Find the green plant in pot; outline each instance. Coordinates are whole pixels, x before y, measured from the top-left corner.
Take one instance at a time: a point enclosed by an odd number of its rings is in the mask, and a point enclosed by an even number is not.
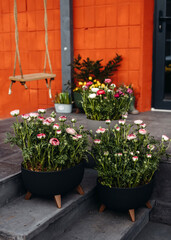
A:
[[[100,128],[96,130],[96,135],[93,137],[94,141],[92,148],[92,154],[94,155],[96,162],[96,168],[98,172],[97,189],[100,200],[102,204],[100,210],[102,211],[106,206],[110,209],[124,211],[129,210],[132,221],[135,221],[135,214],[134,209],[138,208],[146,204],[149,208],[150,206],[149,200],[152,192],[155,174],[158,169],[160,160],[162,156],[167,155],[166,151],[169,146],[170,139],[167,136],[163,135],[161,141],[157,140],[149,134],[146,128],[146,124],[141,120],[134,121],[134,124],[126,124],[126,119],[122,119],[115,126],[111,126],[110,120],[107,120],[108,128]]]
[[[50,117],[44,117],[46,110],[44,109],[39,109],[37,113],[24,114],[19,118],[19,110],[15,110],[11,112],[12,116],[16,117],[16,121],[13,125],[13,133],[7,133],[7,137],[6,142],[16,145],[22,150],[23,157],[23,161],[21,165],[22,178],[26,189],[27,190],[26,199],[30,198],[32,194],[43,196],[54,196],[57,206],[61,208],[61,196],[75,188],[83,195],[83,191],[80,185],[84,172],[84,160],[87,155],[88,140],[86,131],[84,131],[83,126],[76,128],[75,125],[76,120],[72,118],[71,122],[72,126],[70,124],[66,124],[67,119],[66,116],[60,116],[57,124],[55,119],[56,115],[53,111]]]
[[[55,105],[55,109],[57,113],[71,113],[72,111],[72,103],[71,98],[69,92],[62,92],[60,93],[56,93],[54,100]]]
[[[81,95],[82,91],[82,86],[85,86],[87,82],[92,81],[98,81],[102,84],[104,82],[105,78],[108,78],[114,75],[114,72],[117,71],[117,70],[120,65],[121,60],[122,62],[122,57],[118,54],[110,60],[104,65],[102,64],[103,60],[104,59],[95,60],[95,61],[91,59],[88,57],[86,59],[82,59],[82,58],[78,53],[78,55],[73,61],[70,65],[72,67],[73,79],[73,89],[74,101],[76,105],[77,108],[82,109],[82,99]]]
[[[125,86],[121,88],[121,87],[117,88],[115,84],[112,83],[111,79],[105,79],[104,84],[101,85],[97,87],[92,87],[93,85],[92,81],[90,81],[84,86],[83,87],[84,90],[82,94],[83,101],[82,105],[84,110],[87,117],[88,125],[88,130],[92,129],[94,133],[98,126],[105,126],[105,121],[106,119],[115,120],[120,119],[129,109],[131,94]]]

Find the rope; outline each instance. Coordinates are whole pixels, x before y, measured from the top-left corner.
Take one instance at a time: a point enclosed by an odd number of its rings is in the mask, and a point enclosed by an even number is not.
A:
[[[15,76],[16,67],[17,57],[18,57],[19,66],[20,70],[21,76],[23,79],[23,74],[22,70],[20,57],[18,43],[19,39],[18,32],[17,17],[17,5],[16,0],[14,0],[14,13],[15,29],[15,37],[16,47],[15,56],[14,65],[13,76]]]
[[[47,59],[48,57],[49,66],[51,74],[52,72],[52,68],[49,54],[48,45],[48,30],[47,32],[48,26],[47,11],[47,0],[44,0],[44,17],[45,33],[45,42],[46,50],[45,55],[44,68],[44,72],[46,71],[46,67]]]

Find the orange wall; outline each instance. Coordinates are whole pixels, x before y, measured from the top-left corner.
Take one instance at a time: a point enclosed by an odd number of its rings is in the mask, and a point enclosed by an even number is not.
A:
[[[48,91],[44,80],[35,81],[27,84],[30,89],[26,90],[18,83],[13,84],[12,94],[8,96],[8,90],[10,82],[8,77],[13,75],[13,70],[15,50],[15,39],[14,30],[15,32],[13,13],[13,0],[0,0],[0,118],[10,117],[9,112],[14,109],[20,109],[22,113],[33,111],[39,108],[45,108],[53,106],[52,100],[49,99],[48,95]],[[44,36],[44,17],[43,0],[17,0],[18,14],[19,44],[21,62],[24,74],[30,73],[43,72],[45,51]],[[60,0],[48,0],[47,3],[49,46],[51,61],[53,71],[56,75],[56,79],[52,83],[52,90],[53,94],[57,91],[61,91],[61,54],[60,31]],[[17,67],[16,75],[19,74],[18,62]]]
[[[134,88],[136,97],[137,107],[139,111],[147,111],[151,109],[152,64],[153,29],[153,22],[154,0],[73,0],[74,22],[74,56],[77,56],[79,52],[83,58],[89,57],[95,60],[103,58],[105,63],[116,55],[115,53],[122,54],[123,60],[119,69],[119,70],[113,78],[114,82],[118,84],[119,83],[132,84]]]

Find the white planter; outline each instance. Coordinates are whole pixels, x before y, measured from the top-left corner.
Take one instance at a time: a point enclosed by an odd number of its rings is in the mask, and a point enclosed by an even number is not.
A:
[[[72,104],[55,104],[55,109],[57,113],[71,113],[72,111]]]

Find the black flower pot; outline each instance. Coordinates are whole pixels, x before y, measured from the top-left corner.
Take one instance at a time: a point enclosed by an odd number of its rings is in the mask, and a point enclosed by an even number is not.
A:
[[[154,181],[154,177],[153,180],[149,183],[145,185],[139,187],[131,188],[115,188],[113,187],[111,188],[107,186],[101,185],[97,178],[97,189],[99,198],[102,204],[103,204],[108,208],[112,210],[116,210],[123,211],[132,209],[136,209],[146,204],[150,198],[153,189]]]
[[[84,173],[84,163],[82,162],[77,165],[71,168],[64,170],[60,171],[46,172],[38,172],[27,170],[21,166],[21,171],[24,184],[27,191],[33,194],[41,196],[48,196],[63,195],[75,188],[81,183]]]

